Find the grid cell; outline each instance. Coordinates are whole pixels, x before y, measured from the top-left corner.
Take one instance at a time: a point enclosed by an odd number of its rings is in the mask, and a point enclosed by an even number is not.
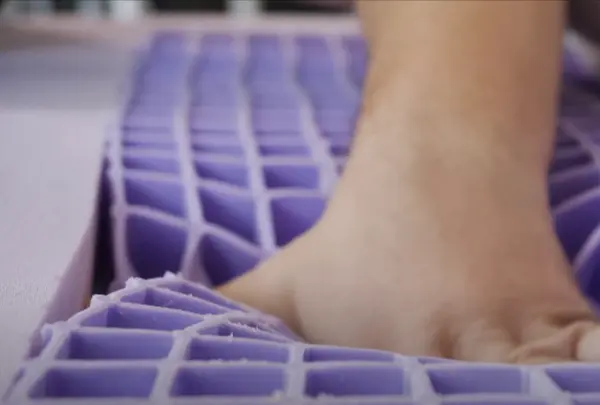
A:
[[[148,178],[127,177],[124,182],[125,194],[125,198],[128,203],[133,206],[140,206],[155,209],[176,216],[184,217],[186,214],[186,207],[184,197],[184,186],[178,182],[157,180]]]
[[[304,145],[294,144],[263,144],[259,146],[259,150],[261,155],[266,157],[271,156],[306,156],[310,155],[310,151],[308,147]]]
[[[242,275],[253,268],[258,264],[260,257],[258,253],[241,247],[230,241],[220,236],[210,234],[206,234],[201,240],[199,246],[201,264],[211,281],[216,285],[220,285],[237,277]]]
[[[138,275],[146,278],[159,277],[168,272],[178,272],[181,268],[183,257],[188,236],[186,230],[180,227],[168,224],[146,216],[131,214],[126,218],[126,246],[127,258]],[[155,236],[160,235],[160,239]]]
[[[214,303],[183,294],[179,294],[166,289],[150,289],[140,293],[127,296],[122,298],[121,302],[139,304],[162,308],[173,309],[203,315],[213,315],[225,313],[229,310]]]
[[[98,313],[82,322],[82,326],[95,327],[100,327],[120,329],[138,329],[158,331],[171,331],[183,329],[189,326],[194,325],[202,321],[202,317],[198,315],[179,311],[172,311],[127,305],[114,305]],[[120,344],[118,340],[115,340],[116,344]]]
[[[244,158],[244,150],[242,146],[238,144],[234,143],[230,143],[202,142],[200,139],[192,141],[192,148],[194,152],[199,154],[220,155]]]
[[[251,341],[237,341],[226,339],[215,340],[199,339],[194,339],[188,348],[187,357],[190,360],[214,361],[223,362],[246,362],[250,361],[255,362],[286,363],[289,358],[289,351],[285,346]]]
[[[549,185],[550,204],[554,207],[571,198],[579,195],[600,185],[600,171],[594,165],[581,170],[577,170],[565,175],[561,178],[550,179]]]
[[[575,366],[568,366],[570,367],[550,368],[545,370],[547,374],[559,387],[561,389],[567,392],[585,394],[594,393],[600,393],[600,368],[595,367]]]
[[[249,187],[249,176],[247,167],[243,163],[234,163],[195,159],[195,167],[197,175],[202,179],[226,183],[231,185],[245,188]]]
[[[336,367],[320,369],[311,369],[307,371],[306,388],[306,394],[311,397],[328,396],[338,397],[357,396],[399,396],[406,395],[404,376],[404,370],[396,366],[376,367],[368,367],[364,366],[360,367],[352,366],[354,367]]]
[[[87,330],[73,332],[60,350],[57,357],[61,359],[82,360],[142,360],[159,359],[167,357],[173,345],[173,340],[171,336],[165,334],[139,333],[106,333]],[[117,340],[119,344],[115,344]]]
[[[524,393],[529,389],[522,373],[518,368],[509,367],[479,366],[466,367],[456,366],[428,370],[428,375],[435,391],[442,395],[477,394],[485,393],[504,394],[515,394]]]
[[[140,170],[152,172],[178,174],[180,170],[179,162],[174,158],[166,157],[142,156],[123,156],[123,166],[127,169]]]
[[[254,397],[270,397],[284,390],[285,376],[282,368],[276,367],[252,367],[234,366],[226,368],[197,368],[187,367],[180,370],[176,376],[171,392],[173,396],[201,396]]]
[[[199,333],[203,335],[210,335],[221,336],[231,338],[235,338],[250,339],[269,342],[288,342],[290,340],[275,334],[254,329],[246,326],[229,324],[230,325],[222,325],[201,330]]]
[[[106,368],[87,368],[83,366],[79,368],[51,368],[32,389],[30,394],[32,398],[41,399],[60,398],[64,399],[71,398],[144,398],[150,395],[157,372],[154,368],[124,367],[110,369]]]
[[[316,346],[315,347],[309,348],[304,352],[304,362],[358,362],[393,362],[395,357],[391,354],[392,353],[372,350],[346,349],[342,348],[320,347]]]
[[[251,242],[256,242],[257,232],[257,224],[255,204],[254,200],[250,194],[239,194],[229,193],[205,187],[201,187],[198,192],[205,220],[209,223],[220,226]]]
[[[264,167],[264,175],[266,186],[273,189],[284,188],[319,189],[319,176],[320,178],[319,168],[313,165],[269,165]]]
[[[325,208],[325,202],[323,198],[319,197],[282,197],[271,200],[271,208],[273,219],[276,243],[279,247],[284,246],[311,228],[315,224],[322,214]]]

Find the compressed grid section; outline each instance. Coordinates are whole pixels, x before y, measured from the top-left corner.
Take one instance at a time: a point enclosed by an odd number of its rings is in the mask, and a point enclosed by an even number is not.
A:
[[[45,345],[40,354],[27,362],[6,399],[6,404],[68,404],[161,403],[186,404],[338,404],[342,405],[403,404],[487,404],[591,404],[600,402],[600,365],[572,364],[531,367],[467,363],[428,358],[411,358],[388,352],[306,344],[300,341],[279,321],[226,299],[206,287],[185,280],[179,275],[168,273],[163,277],[149,280],[131,279],[123,289],[106,296],[95,296],[90,307],[67,321],[42,328]]]
[[[600,367],[595,365],[571,365],[528,368],[454,362],[428,358],[411,358],[384,352],[309,345],[300,342],[278,321],[230,301],[201,286],[183,280],[181,276],[219,284],[251,268],[256,262],[310,228],[323,210],[328,190],[327,183],[342,171],[349,148],[366,62],[366,49],[360,38],[295,37],[206,35],[197,43],[174,33],[158,36],[137,66],[130,99],[116,142],[111,143],[109,173],[113,184],[116,263],[121,282],[134,273],[149,280],[134,279],[125,288],[106,297],[95,297],[91,308],[62,323],[44,328],[42,354],[25,364],[7,398],[9,403],[85,403],[148,402],[248,404],[276,403],[295,404],[531,404],[600,404]],[[599,100],[571,73],[568,87],[564,88],[555,156],[549,169],[549,196],[555,215],[556,229],[575,268],[583,290],[597,301],[598,259],[599,186],[596,111]],[[169,273],[161,278],[167,269],[180,272],[180,277]]]
[[[113,229],[117,288],[131,276],[158,277],[169,271],[182,273],[188,279],[218,285],[242,274],[310,228],[323,212],[329,191],[343,169],[350,148],[367,62],[367,49],[361,37],[349,37],[205,34],[198,38],[174,32],[156,35],[134,69],[129,100],[124,111],[121,128],[108,153],[113,200]],[[586,75],[573,53],[565,53],[565,82],[554,158],[549,168],[549,198],[555,214],[556,229],[570,260],[574,263],[583,291],[597,300],[600,280],[595,271],[600,253],[599,171],[595,162],[598,154],[597,82]]]

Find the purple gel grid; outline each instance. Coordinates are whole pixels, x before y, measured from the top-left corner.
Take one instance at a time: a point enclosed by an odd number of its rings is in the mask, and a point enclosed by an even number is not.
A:
[[[26,363],[8,398],[8,404],[159,404],[299,404],[379,405],[421,404],[510,405],[591,404],[600,402],[600,366],[587,364],[572,364],[531,367],[456,362],[442,359],[409,357],[381,351],[306,344],[298,339],[278,320],[220,296],[207,287],[183,279],[179,274],[167,273],[161,277],[150,279],[131,278],[124,288],[108,295],[93,297],[90,307],[64,322],[45,326],[42,330],[45,344],[40,354]]]
[[[106,174],[110,188],[116,277],[111,295],[94,297],[91,306],[67,321],[43,327],[41,341],[45,342],[40,354],[25,363],[6,399],[10,404],[148,404],[152,403],[245,405],[272,404],[407,405],[411,404],[488,405],[600,404],[600,365],[574,364],[527,367],[464,363],[432,358],[415,358],[387,352],[309,345],[299,340],[278,320],[220,296],[204,286],[219,285],[247,271],[311,227],[323,212],[329,195],[344,166],[348,154],[366,66],[367,50],[360,37],[241,35],[205,34],[199,39],[173,32],[156,36],[134,70],[129,105],[124,110],[120,136],[108,146]],[[575,266],[582,290],[597,303],[600,299],[600,176],[596,162],[600,152],[599,99],[577,80],[582,70],[570,52],[565,73],[569,80],[563,92],[555,156],[549,169],[549,198],[555,214],[555,227],[567,254]]]

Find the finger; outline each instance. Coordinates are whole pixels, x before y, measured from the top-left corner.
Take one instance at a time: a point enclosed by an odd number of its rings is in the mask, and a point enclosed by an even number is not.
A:
[[[577,361],[600,361],[600,327],[597,323],[588,321],[580,321],[565,326],[561,328],[555,328],[555,332],[547,335],[543,338],[535,339],[525,342],[516,349],[511,355],[511,362],[522,364],[538,364]]]

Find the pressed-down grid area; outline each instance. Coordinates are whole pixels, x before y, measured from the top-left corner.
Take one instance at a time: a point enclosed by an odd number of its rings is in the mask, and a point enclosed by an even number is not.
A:
[[[187,279],[218,285],[246,271],[313,225],[320,215],[348,154],[368,54],[360,37],[207,34],[199,37],[173,32],[157,35],[140,58],[132,74],[130,98],[124,111],[121,130],[112,138],[107,154],[116,274],[115,287],[126,286],[107,296],[94,296],[91,307],[65,322],[43,328],[44,347],[39,355],[25,363],[6,399],[9,403],[84,404],[154,403],[195,404],[417,404],[470,405],[509,404],[600,405],[600,365],[572,364],[530,367],[462,363],[428,358],[413,358],[385,352],[309,345],[299,341],[277,320],[230,301]],[[549,170],[549,198],[554,210],[556,229],[569,259],[574,263],[582,290],[597,302],[599,297],[600,179],[598,164],[599,99],[589,87],[589,78],[579,77],[575,67],[565,77],[555,155]]]
[[[328,195],[342,170],[349,151],[366,68],[367,50],[361,37],[290,36],[266,34],[233,35],[213,33],[197,36],[171,32],[157,35],[142,54],[132,74],[130,94],[120,128],[108,150],[108,178],[111,185],[113,244],[116,277],[112,288],[120,287],[130,277],[153,278],[170,271],[206,284],[220,284],[243,273],[311,227],[323,212]],[[579,270],[582,286],[588,295],[597,290],[594,269],[600,215],[597,192],[600,179],[595,161],[599,149],[596,139],[598,97],[577,82],[597,87],[597,81],[583,77],[575,57],[567,52],[565,59],[565,82],[555,156],[549,171],[549,199],[555,210],[556,228],[568,255]]]
[[[223,298],[206,287],[183,280],[181,276],[168,273],[165,277],[149,280],[131,279],[125,288],[107,296],[95,296],[89,308],[65,322],[45,327],[42,332],[45,345],[40,355],[26,363],[8,398],[10,404],[44,403],[49,404],[125,403],[224,404],[390,404],[452,404],[457,405],[520,404],[597,404],[600,399],[600,365],[572,364],[532,367],[466,363],[429,358],[413,358],[382,351],[311,345],[299,341],[278,321]]]

